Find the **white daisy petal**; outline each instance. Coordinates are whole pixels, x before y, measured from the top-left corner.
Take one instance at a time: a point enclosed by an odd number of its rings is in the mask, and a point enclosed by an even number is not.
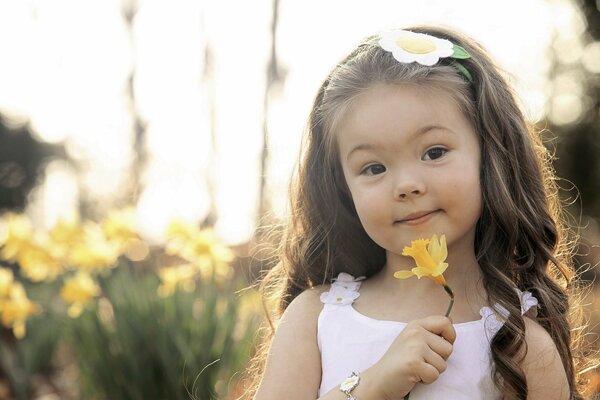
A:
[[[434,37],[430,35],[407,31],[398,30],[382,33],[379,45],[385,50],[393,53],[394,57],[400,62],[405,63],[417,62],[423,65],[431,66],[438,62],[440,58],[450,57],[453,53],[453,44],[447,40]]]
[[[432,53],[416,56],[414,60],[422,65],[428,66],[432,66],[436,64],[439,60],[440,58],[437,54]]]

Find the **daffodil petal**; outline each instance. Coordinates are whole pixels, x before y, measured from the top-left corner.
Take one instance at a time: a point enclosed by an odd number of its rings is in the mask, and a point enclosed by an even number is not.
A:
[[[447,263],[441,263],[438,268],[432,275],[432,276],[436,277],[442,275],[448,267],[449,264]]]
[[[406,279],[411,277],[415,275],[412,271],[408,271],[404,270],[402,271],[398,271],[394,273],[394,277],[398,279]]]
[[[419,279],[424,276],[431,276],[431,272],[429,269],[418,266],[418,267],[413,268],[412,271]]]
[[[447,251],[445,235],[441,235],[440,241],[435,234],[428,246],[428,250],[434,260],[441,262],[445,260],[447,256]]]

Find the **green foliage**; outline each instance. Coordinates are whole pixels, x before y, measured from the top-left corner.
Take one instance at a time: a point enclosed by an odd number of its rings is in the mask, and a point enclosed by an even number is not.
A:
[[[214,279],[203,282],[192,292],[177,291],[166,299],[157,296],[158,277],[133,268],[120,267],[109,276],[100,281],[104,295],[95,308],[84,312],[72,326],[70,338],[79,368],[83,394],[90,399],[197,399],[224,398],[235,384],[234,372],[242,369],[249,355],[255,325],[252,318],[242,321],[239,297],[234,293],[235,279],[218,286]]]

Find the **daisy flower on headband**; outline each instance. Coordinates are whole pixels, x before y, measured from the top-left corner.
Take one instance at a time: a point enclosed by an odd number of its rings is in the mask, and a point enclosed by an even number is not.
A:
[[[396,60],[400,62],[407,63],[415,62],[427,66],[431,66],[437,63],[439,59],[453,56],[455,52],[455,45],[448,40],[437,38],[433,36],[425,34],[402,30],[393,30],[382,33],[378,44],[385,50],[391,52]]]

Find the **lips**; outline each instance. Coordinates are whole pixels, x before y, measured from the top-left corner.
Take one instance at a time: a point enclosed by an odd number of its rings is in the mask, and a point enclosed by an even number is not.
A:
[[[420,220],[419,219],[429,215],[435,213],[440,210],[430,210],[428,211],[422,211],[410,214],[403,219],[397,222],[403,223],[401,222],[408,222],[416,220]]]

